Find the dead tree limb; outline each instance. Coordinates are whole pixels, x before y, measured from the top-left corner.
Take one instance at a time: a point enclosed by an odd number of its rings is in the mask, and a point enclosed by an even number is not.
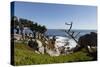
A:
[[[75,36],[75,39],[80,33],[79,31]]]
[[[71,35],[74,36],[74,32],[75,33],[73,30]]]
[[[69,33],[72,27],[72,23],[73,25],[72,21],[70,24],[66,23],[64,24],[69,25],[70,25],[70,28],[68,30]]]
[[[78,44],[78,42],[73,35],[72,35],[67,31],[65,30],[66,33]]]
[[[71,33],[72,24],[74,23],[71,22],[70,24],[66,23],[64,24],[69,25],[70,25],[70,28],[67,30],[64,31],[67,33],[78,45],[78,40],[77,42],[76,38],[79,34],[80,32],[76,35],[74,37],[74,33],[75,33],[73,30],[71,34],[70,31]]]

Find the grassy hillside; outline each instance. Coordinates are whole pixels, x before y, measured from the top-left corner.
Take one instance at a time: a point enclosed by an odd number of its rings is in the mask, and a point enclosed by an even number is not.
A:
[[[55,63],[59,63],[74,62],[83,61],[92,60],[92,58],[88,56],[87,57],[87,53],[81,51],[71,54],[64,56],[60,55],[62,56],[54,57],[52,57],[47,54],[41,55],[43,54],[38,54],[34,53],[34,52],[30,47],[29,49],[28,45],[21,43],[15,43],[15,56],[14,54],[15,60],[14,58],[15,62],[15,65],[23,65],[38,64],[46,64]]]

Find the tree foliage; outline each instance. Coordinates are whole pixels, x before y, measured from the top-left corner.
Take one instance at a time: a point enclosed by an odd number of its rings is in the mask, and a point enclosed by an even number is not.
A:
[[[43,33],[47,30],[45,26],[43,24],[43,26],[39,24],[38,23],[27,19],[21,18],[18,19],[18,17],[14,16],[11,18],[11,27],[16,29],[16,28],[18,25],[21,31],[22,31],[24,27],[28,27],[31,31],[40,32],[38,33]]]

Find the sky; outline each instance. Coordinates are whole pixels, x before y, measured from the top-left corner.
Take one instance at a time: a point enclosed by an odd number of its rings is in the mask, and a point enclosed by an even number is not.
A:
[[[20,18],[23,18],[31,20],[38,23],[39,24],[44,25],[49,29],[65,29],[70,27],[68,26],[66,26],[65,23],[66,22],[68,23],[73,22],[73,26],[72,29],[97,29],[97,7],[95,6],[76,5],[60,4],[52,4],[44,3],[24,2],[15,2],[14,7],[14,15]]]

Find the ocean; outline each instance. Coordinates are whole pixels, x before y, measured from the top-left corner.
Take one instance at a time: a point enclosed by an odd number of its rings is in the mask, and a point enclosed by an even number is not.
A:
[[[48,29],[45,33],[45,35],[50,36],[56,36],[69,37],[70,38],[67,33],[66,34],[63,30],[59,29]],[[71,30],[75,32],[75,33],[74,37],[79,31],[81,33],[76,37],[77,39],[81,36],[87,34],[89,34],[91,32],[97,32],[97,30]]]
[[[70,36],[68,36],[68,34],[63,31],[65,30],[57,29],[47,29],[47,32],[46,30],[45,35],[50,37],[55,36],[57,37],[55,38],[59,40],[60,38],[60,42],[56,44],[58,45],[61,46],[59,45],[64,45],[66,43],[67,39],[70,39],[70,43],[69,47],[72,48],[76,46],[76,43],[72,40]],[[80,36],[87,34],[89,34],[91,32],[97,32],[97,30],[71,30],[75,32],[75,33],[74,37],[79,31],[80,33],[76,38],[76,40],[78,40]],[[33,32],[29,29],[27,28],[26,28],[23,30],[24,35],[26,32],[28,34]],[[16,33],[16,30],[14,28],[14,33]],[[64,41],[65,41],[65,42],[64,43]]]
[[[63,29],[47,29],[47,31],[45,33],[46,36],[56,36],[69,37],[70,38],[67,33],[65,33]],[[89,34],[91,32],[97,32],[97,30],[71,30],[75,32],[74,36],[75,35],[79,32],[81,33],[76,37],[77,39],[81,36],[87,34]],[[28,34],[33,32],[29,29],[27,28],[26,28],[23,30],[24,35],[26,32]],[[16,30],[14,28],[14,33],[16,33]]]

